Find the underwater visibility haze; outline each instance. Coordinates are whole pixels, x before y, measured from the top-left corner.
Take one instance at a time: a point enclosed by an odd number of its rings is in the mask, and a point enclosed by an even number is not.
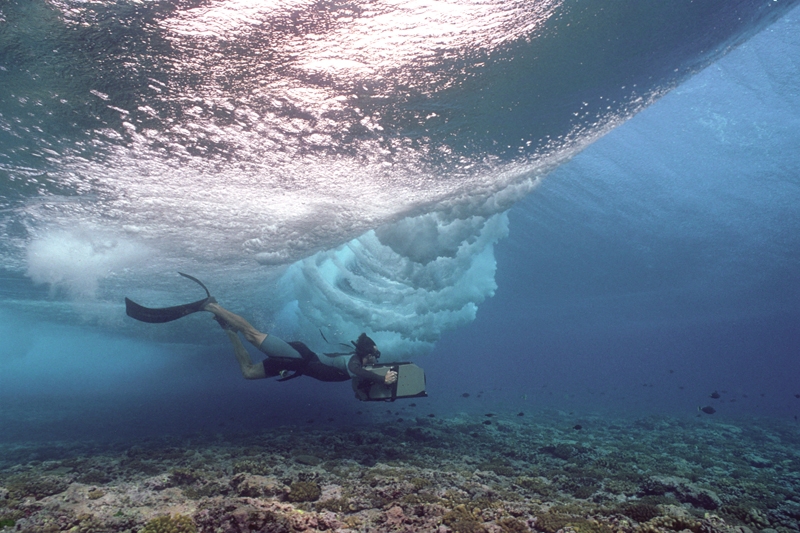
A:
[[[389,361],[412,360],[427,369],[429,398],[418,402],[435,413],[556,410],[595,416],[599,413],[696,417],[699,406],[715,405],[715,417],[767,416],[789,420],[800,412],[800,263],[800,12],[790,0],[625,1],[527,0],[330,1],[166,0],[141,1],[7,0],[0,3],[0,407],[0,439],[7,441],[258,429],[301,420],[354,420],[356,409],[379,421],[384,405],[358,405],[349,387],[300,379],[285,383],[243,381],[225,336],[204,312],[164,325],[139,324],[124,315],[124,296],[154,308],[197,300],[203,293],[177,271],[201,278],[221,304],[282,339],[303,341],[316,351],[331,350],[322,338],[344,343],[367,331]]]
[[[800,8],[795,0],[0,0],[0,532],[177,533],[411,532],[472,533],[800,533]],[[125,297],[152,308],[199,301],[206,292],[178,272],[200,278],[222,305],[283,340],[301,340],[317,353],[335,351],[364,331],[377,341],[383,361],[412,361],[425,369],[428,397],[359,403],[347,382],[244,380],[227,336],[207,312],[156,325],[136,321],[125,314]]]

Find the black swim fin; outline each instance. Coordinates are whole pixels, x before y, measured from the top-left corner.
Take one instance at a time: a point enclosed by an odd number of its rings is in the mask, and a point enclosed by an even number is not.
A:
[[[200,281],[192,276],[179,272],[180,275],[198,283],[206,292],[207,298],[190,303],[181,305],[163,308],[147,308],[125,297],[126,309],[126,314],[132,318],[143,322],[152,323],[163,323],[176,320],[193,313],[198,312],[203,310],[204,305],[213,299],[205,285]]]

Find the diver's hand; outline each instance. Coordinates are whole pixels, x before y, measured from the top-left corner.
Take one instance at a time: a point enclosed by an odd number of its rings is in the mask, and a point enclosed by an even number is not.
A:
[[[389,371],[385,374],[385,378],[384,380],[385,384],[389,385],[392,384],[397,381],[397,379],[398,375],[396,371]]]

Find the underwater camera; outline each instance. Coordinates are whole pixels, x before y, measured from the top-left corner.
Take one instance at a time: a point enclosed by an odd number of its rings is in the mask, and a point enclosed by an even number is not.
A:
[[[414,398],[427,396],[425,375],[423,369],[412,363],[405,362],[386,364],[378,364],[364,367],[368,370],[384,376],[389,371],[397,372],[397,380],[391,384],[364,382],[357,380],[353,380],[353,388],[358,399],[362,401],[394,401],[401,398]]]

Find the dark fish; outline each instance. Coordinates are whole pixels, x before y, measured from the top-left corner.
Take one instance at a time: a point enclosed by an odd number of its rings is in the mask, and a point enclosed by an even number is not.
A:
[[[492,417],[495,415],[492,413],[488,413],[484,415],[487,417]]]
[[[714,399],[718,399],[721,397],[719,393],[720,392],[715,391],[714,392],[710,394],[710,398]]]
[[[674,373],[674,370],[670,369],[669,372],[670,374]]]
[[[434,418],[435,416],[436,415],[432,413],[427,415],[427,416],[431,418]]]
[[[397,421],[399,423],[401,423],[405,420],[402,418],[398,418]]]
[[[573,425],[573,429],[577,430],[581,430],[582,429],[582,425],[578,424],[577,423],[574,427]]]
[[[486,420],[482,422],[484,425],[490,425],[493,423],[489,420]]]
[[[707,406],[703,407],[698,407],[699,410],[707,414],[713,414],[717,411],[712,407],[710,406]]]
[[[524,416],[524,412],[520,412],[516,415],[519,417]]]
[[[471,395],[470,394],[465,392],[465,393],[462,394],[462,397],[467,398]]]
[[[416,407],[416,404],[414,403],[412,403],[408,405],[411,407]]]
[[[800,393],[794,395],[796,399],[797,398],[800,399]]]

